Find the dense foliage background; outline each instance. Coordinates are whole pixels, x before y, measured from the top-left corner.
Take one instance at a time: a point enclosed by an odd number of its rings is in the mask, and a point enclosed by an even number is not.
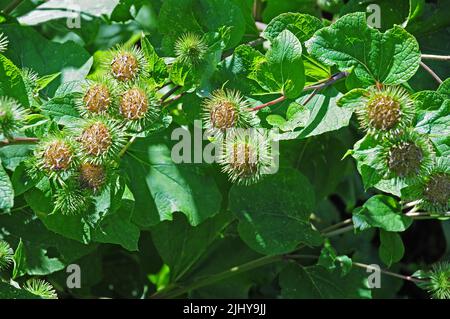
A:
[[[402,276],[428,271],[435,262],[448,260],[450,249],[450,225],[444,212],[428,212],[407,204],[403,190],[418,183],[385,177],[375,155],[384,144],[365,132],[353,113],[368,86],[401,85],[414,102],[415,113],[410,125],[412,130],[430,137],[436,161],[447,167],[449,151],[450,60],[421,58],[421,54],[446,56],[450,55],[450,0],[349,0],[193,0],[1,1],[0,32],[10,42],[0,57],[0,96],[12,98],[29,111],[22,129],[13,137],[0,133],[0,240],[12,247],[1,251],[12,255],[9,266],[0,265],[0,298],[35,297],[22,289],[30,278],[44,279],[54,287],[59,298],[148,298],[152,297],[243,298],[430,298],[429,287],[419,281],[382,274],[380,288],[369,289],[367,265],[374,264]],[[127,137],[116,162],[111,184],[93,199],[93,204],[82,214],[66,214],[55,209],[55,191],[46,177],[37,181],[27,174],[37,139],[44,139],[83,117],[77,105],[80,83],[107,73],[109,51],[119,43],[143,49],[148,69],[143,81],[159,103],[160,114],[151,126]],[[249,186],[230,182],[218,164],[175,164],[171,159],[171,132],[180,125],[192,131],[194,119],[201,119],[204,100],[220,87],[239,90],[253,107],[266,106],[257,112],[262,128],[279,128],[280,170]],[[203,37],[208,49],[203,60],[193,66],[177,58],[176,42],[189,31]],[[67,288],[67,265],[78,264],[81,270],[81,288]],[[378,29],[367,26],[367,6],[379,4],[381,24]]]

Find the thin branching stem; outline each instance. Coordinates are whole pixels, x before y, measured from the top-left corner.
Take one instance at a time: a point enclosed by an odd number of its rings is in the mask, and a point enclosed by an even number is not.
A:
[[[348,76],[349,72],[338,72],[326,80],[323,81],[316,84],[304,87],[303,91],[306,91],[313,90],[313,93],[302,103],[305,105],[321,90],[326,88],[327,87]],[[286,98],[284,95],[274,100],[268,102],[249,109],[251,111],[257,111],[264,108],[281,102],[285,100]]]
[[[421,279],[411,276],[407,276],[392,272],[387,270],[381,269],[380,270],[380,272],[386,275],[398,278],[416,283],[419,283],[427,281],[422,279]],[[377,270],[379,269],[367,264],[356,262],[352,262],[352,265],[369,270]]]
[[[161,97],[161,103],[163,103],[172,95],[178,90],[182,87],[178,85],[177,85],[172,88],[166,93]]]
[[[423,62],[421,60],[420,64],[424,70],[426,70],[439,84],[443,83],[442,79],[428,66]]]
[[[118,156],[120,158],[124,156],[127,151],[131,146],[136,139],[138,137],[135,135],[131,137],[127,144],[123,147]]]
[[[39,140],[38,138],[28,137],[15,137],[11,139],[7,139],[0,141],[0,147],[11,145],[24,144],[34,144],[39,142]]]
[[[427,54],[422,54],[421,57],[423,59],[435,60],[440,61],[450,61],[450,56],[437,55]]]
[[[286,96],[282,95],[282,96],[275,99],[266,103],[259,105],[255,107],[249,109],[249,111],[257,111],[266,107],[268,107],[275,104],[279,103],[285,100],[286,98]]]

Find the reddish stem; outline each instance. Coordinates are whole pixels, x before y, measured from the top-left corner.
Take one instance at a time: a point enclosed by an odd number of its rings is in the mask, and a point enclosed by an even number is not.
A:
[[[260,105],[249,109],[249,111],[257,111],[264,108],[281,102],[285,100],[286,99],[286,95],[285,97],[284,95],[276,99]]]
[[[163,108],[167,107],[169,105],[174,102],[178,100],[186,94],[186,92],[184,92],[174,97],[163,102],[162,107],[163,105]]]
[[[38,138],[26,137],[16,137],[12,139],[13,140],[8,139],[0,141],[0,147],[3,146],[13,145],[20,144],[33,144],[39,142],[39,140]]]

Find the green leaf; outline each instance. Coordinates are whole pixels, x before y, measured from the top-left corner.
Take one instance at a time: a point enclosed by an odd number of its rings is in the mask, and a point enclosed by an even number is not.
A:
[[[168,73],[166,65],[163,59],[158,56],[155,50],[150,42],[146,37],[141,38],[141,46],[145,56],[148,62],[148,71],[151,78],[155,83],[155,85],[160,86],[164,84],[167,77],[168,77]]]
[[[40,220],[32,213],[23,210],[18,211],[11,215],[0,215],[0,237],[6,240],[12,245],[17,247],[21,238],[23,244],[23,250],[26,257],[26,273],[29,275],[46,275],[65,268],[67,265],[93,250],[93,246],[84,245],[76,241],[65,238],[51,231],[47,230]]]
[[[215,32],[219,31],[223,26],[231,26],[229,43],[227,43],[226,48],[231,48],[237,45],[243,37],[245,30],[245,20],[241,8],[235,4],[233,0],[197,0],[194,9],[195,14],[198,22],[205,30]]]
[[[239,219],[238,231],[241,238],[254,250],[263,254],[272,255],[286,253],[292,251],[301,243],[313,246],[320,245],[322,240],[318,232],[313,230],[309,222],[309,217],[315,206],[314,192],[307,178],[297,171],[292,169],[283,169],[276,174],[265,177],[261,182],[247,187],[245,186],[234,185],[230,191],[229,198],[229,208]]]
[[[102,220],[92,233],[92,240],[95,242],[117,244],[130,251],[137,251],[140,234],[140,229],[131,220],[134,208],[134,202],[129,200],[122,200],[120,208],[115,212],[104,217]]]
[[[393,264],[401,260],[403,256],[405,251],[401,237],[397,233],[393,232],[389,232],[382,229],[380,231],[380,241],[381,243],[379,249],[379,255],[382,261],[389,267]]]
[[[376,195],[367,200],[362,209],[357,209],[353,214],[353,221],[356,229],[363,230],[372,227],[378,227],[390,232],[400,232],[406,230],[412,223],[412,218],[404,215],[402,213],[400,204],[393,198],[385,195]]]
[[[262,35],[267,39],[271,41],[275,40],[282,31],[287,30],[291,32],[302,42],[303,42],[311,38],[314,33],[323,26],[323,25],[320,19],[314,16],[308,14],[296,13],[283,13],[278,16],[272,20],[267,26]]]
[[[192,10],[193,0],[167,0],[163,2],[160,10],[158,19],[159,23],[159,31],[164,35],[163,44],[166,53],[170,54],[174,52],[174,46],[176,41],[183,33],[190,32],[201,34],[203,31],[201,26],[196,19]]]
[[[447,99],[450,99],[450,78],[448,78],[442,82],[439,87],[437,91],[440,94],[445,95]]]
[[[179,61],[175,61],[170,67],[170,79],[175,85],[182,86],[186,86],[191,87],[192,83],[191,69]]]
[[[120,244],[125,248],[129,250],[137,250],[137,244],[139,237],[139,228],[131,222],[131,217],[133,210],[129,202],[129,196],[123,197],[125,190],[124,186],[120,179],[112,183],[99,194],[94,197],[94,202],[88,209],[88,210],[77,215],[65,215],[59,211],[54,211],[53,197],[53,193],[48,180],[43,179],[36,187],[30,190],[25,193],[25,199],[48,229],[63,236],[80,242],[86,244],[96,241],[106,243]]]
[[[295,165],[298,165],[300,171],[306,176],[312,184],[315,191],[317,201],[318,201],[334,193],[343,179],[351,172],[351,159],[343,159],[344,151],[346,147],[342,140],[330,134],[326,134],[312,140],[306,140],[303,145],[299,146],[299,150],[297,152]]]
[[[0,148],[0,158],[5,168],[9,170],[14,171],[21,162],[28,158],[34,146],[32,145],[27,145],[10,145],[4,146]]]
[[[329,27],[324,28],[316,32],[314,36],[306,42],[308,52],[318,60],[328,65],[336,65],[340,71],[353,71],[357,78],[365,85],[372,85],[378,82],[388,85],[400,84],[409,80],[416,72],[419,66],[420,58],[419,46],[415,38],[398,25],[384,33],[367,26],[365,13],[352,13],[342,17]]]
[[[19,23],[26,25],[38,25],[50,21],[60,19],[73,19],[74,15],[73,10],[80,10],[82,14],[86,14],[92,17],[100,17],[104,15],[110,15],[119,2],[119,0],[103,0],[98,2],[89,0],[68,1],[52,0],[48,0],[38,6],[35,10],[31,10],[28,14],[24,15],[19,18]]]
[[[40,77],[36,80],[36,86],[35,91],[38,92],[45,88],[53,81],[61,75],[61,72],[57,72],[57,73],[47,75]]]
[[[341,276],[344,276],[348,274],[352,268],[352,259],[345,255],[338,256],[336,251],[331,245],[328,239],[325,242],[320,254],[319,259],[317,264],[324,267],[329,270],[332,271],[336,269],[341,269]]]
[[[22,276],[26,274],[26,268],[27,270],[26,261],[26,256],[24,246],[22,239],[20,239],[19,243],[16,249],[13,257],[14,261],[14,266],[12,275],[12,279],[15,279]]]
[[[14,190],[8,175],[4,169],[2,165],[2,162],[0,160],[0,212],[9,212],[9,211],[14,205]]]
[[[135,198],[135,211],[133,219],[137,224],[146,227],[153,225],[165,220],[172,220],[173,212],[181,212],[186,215],[191,225],[196,226],[220,211],[221,195],[213,178],[205,169],[197,164],[187,163],[175,164],[171,157],[171,143],[166,142],[159,137],[150,137],[137,140],[123,159],[123,166],[131,182],[129,186]]]
[[[418,108],[417,117],[417,123],[415,128],[419,133],[427,134],[436,146],[441,154],[449,154],[450,148],[450,99],[443,100],[436,97],[437,93],[436,93],[431,96],[433,97],[430,102],[429,99],[424,99],[423,106],[434,106],[427,109],[422,109]],[[443,102],[440,105],[439,102]]]
[[[6,283],[2,282],[0,282],[0,299],[40,299],[39,297],[31,293],[26,290],[20,289]]]
[[[256,72],[255,77],[256,81],[270,94],[279,93],[284,95],[289,98],[296,98],[301,94],[305,83],[305,78],[303,62],[301,58],[302,52],[302,47],[300,42],[290,30],[283,30],[272,42],[272,48],[266,53],[267,62],[261,64]]]
[[[371,0],[351,0],[341,9],[340,14],[341,16],[353,12],[368,12],[367,16],[370,22],[379,22],[373,18],[377,17],[377,13],[380,13],[379,18],[381,30],[385,30],[391,28],[395,25],[402,25],[407,23],[410,9],[410,5],[408,0],[378,0],[375,2]],[[368,6],[372,4],[377,4],[379,11],[368,10]]]
[[[327,88],[320,93],[315,95],[308,104],[310,112],[309,118],[304,128],[300,133],[299,138],[305,138],[322,134],[328,132],[337,130],[348,125],[353,111],[339,108],[337,105],[337,101],[342,95],[334,88]]]
[[[92,65],[92,59],[88,52],[82,47],[72,41],[68,41],[64,43],[57,43],[48,40],[31,27],[9,24],[0,25],[0,33],[4,33],[11,39],[21,39],[16,41],[11,41],[8,49],[5,53],[18,67],[31,69],[39,75],[46,75],[61,72],[61,75],[42,91],[45,94],[51,96],[61,83],[79,80],[83,80],[88,73]]]
[[[224,236],[215,241],[197,264],[195,268],[189,275],[193,283],[202,278],[232,271],[247,263],[251,263],[263,257],[251,249],[237,237],[232,235],[228,236]],[[282,262],[276,262],[237,274],[223,279],[214,284],[190,291],[189,298],[203,298],[222,299],[226,298],[235,299],[245,299],[250,297],[254,288],[271,286],[279,272],[279,268],[282,266]],[[279,293],[276,290],[272,292],[268,292],[270,295]]]
[[[269,22],[277,16],[286,12],[299,12],[314,15],[319,17],[321,14],[319,9],[316,3],[318,0],[266,0],[267,4],[263,12],[263,22]]]
[[[356,88],[348,92],[344,95],[340,97],[340,98],[337,102],[338,106],[354,111],[362,105],[362,97],[368,92],[365,90],[360,88]]]
[[[172,54],[174,50],[174,45],[177,39],[184,33],[191,32],[201,34],[208,32],[216,32],[225,26],[233,26],[231,30],[229,43],[227,43],[227,49],[236,46],[240,41],[245,31],[245,20],[244,15],[240,7],[231,0],[165,0],[162,5],[159,15],[159,31],[164,35],[163,42],[163,47],[168,54]]]
[[[188,273],[200,258],[204,255],[211,245],[221,234],[223,230],[231,221],[231,216],[227,213],[222,213],[208,219],[200,225],[195,227],[190,225],[185,216],[176,213],[174,221],[165,221],[151,228],[152,236],[155,245],[164,262],[169,265],[171,273],[171,277],[173,281],[177,281]]]
[[[335,273],[329,271],[321,266],[302,267],[296,264],[290,264],[281,272],[279,282],[281,289],[282,298],[303,299],[327,299],[360,298],[364,299],[371,298],[371,291],[368,285],[367,274],[359,269],[353,269],[350,273],[343,277]]]
[[[80,114],[75,105],[77,96],[76,93],[70,93],[63,96],[56,96],[45,103],[42,107],[44,114],[55,120],[58,124],[63,125],[68,125],[72,124],[80,118]]]
[[[0,55],[0,96],[8,96],[16,100],[25,107],[28,107],[29,105],[26,88],[20,71],[8,58],[1,54]]]
[[[362,139],[354,144],[354,148],[351,152],[351,154],[357,161],[357,168],[362,178],[365,190],[367,190],[372,187],[375,187],[380,190],[397,196],[401,196],[401,189],[407,186],[405,182],[394,178],[388,179],[382,179],[384,178],[380,173],[383,169],[384,163],[380,160],[378,155],[381,147],[378,141],[368,134]]]
[[[344,109],[337,106],[337,101],[343,95],[334,88],[328,88],[313,96],[306,107],[301,105],[302,101],[308,97],[310,93],[303,94],[296,102],[291,104],[288,109],[286,115],[287,119],[283,122],[279,121],[277,127],[288,133],[282,133],[277,136],[278,140],[298,139],[302,139],[323,134],[324,133],[337,130],[348,125],[353,114],[352,110]],[[271,125],[271,117],[268,121]]]
[[[25,163],[21,163],[14,171],[11,180],[12,185],[14,189],[15,195],[16,196],[18,196],[24,193],[36,185],[38,181],[35,179],[31,179],[27,171],[29,169]]]

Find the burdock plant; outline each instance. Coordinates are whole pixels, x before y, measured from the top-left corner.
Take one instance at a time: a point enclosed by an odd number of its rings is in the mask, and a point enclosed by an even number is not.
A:
[[[34,278],[29,280],[23,285],[23,288],[31,293],[44,299],[58,299],[57,293],[51,284],[43,280]]]
[[[76,148],[73,142],[66,136],[60,133],[58,135],[47,137],[38,144],[34,152],[34,159],[31,161],[30,166],[34,166],[51,178],[59,181],[60,182],[67,178],[72,170],[75,166],[77,161],[76,154]]]
[[[375,87],[368,88],[363,96],[360,104],[356,111],[361,125],[368,133],[376,137],[389,136],[393,136],[400,133],[412,123],[414,112],[414,103],[406,90],[399,86],[387,86],[380,89]]]
[[[157,119],[159,111],[154,93],[142,83],[136,83],[136,84],[126,87],[120,95],[119,102],[119,118],[125,123],[126,127],[134,131],[140,131],[146,128],[150,124],[151,124]]]
[[[19,103],[13,99],[6,97],[0,97],[0,134],[3,134],[6,138],[11,138],[14,133],[19,130],[23,126],[23,122],[27,113],[25,109],[19,105]]]
[[[74,128],[74,133],[78,136],[76,140],[79,142],[79,157],[97,164],[102,163],[116,156],[125,142],[124,132],[117,121],[99,116],[96,117],[88,118]]]
[[[88,191],[81,188],[79,184],[75,181],[71,179],[66,183],[60,187],[56,189],[54,197],[54,213],[60,212],[64,215],[76,215],[81,214],[87,211],[89,207],[92,203],[92,194]]]
[[[233,128],[247,128],[256,126],[258,122],[257,118],[254,113],[249,111],[249,102],[237,91],[221,89],[214,91],[210,97],[206,99],[203,105],[203,120],[210,135],[220,135]]]
[[[253,129],[246,130],[244,129],[237,129],[226,136],[223,141],[219,159],[223,172],[227,173],[231,181],[240,184],[249,185],[255,183],[260,180],[265,171],[271,167],[272,163],[272,157],[268,135],[263,130]]]
[[[405,196],[408,200],[417,201],[418,207],[428,212],[435,213],[445,213],[449,211],[450,207],[450,169],[447,162],[440,157],[430,171],[419,180],[405,191],[406,195]]]
[[[109,178],[110,172],[110,164],[104,165],[99,165],[88,162],[85,162],[80,165],[78,172],[79,183],[81,188],[91,190],[95,193],[99,192],[106,184]]]
[[[98,77],[93,80],[87,80],[82,86],[82,92],[77,100],[77,107],[80,112],[83,116],[89,116],[102,114],[103,115],[108,113],[115,106],[116,102],[116,87],[110,79],[106,77]]]
[[[186,33],[179,37],[175,44],[175,54],[178,60],[183,63],[195,66],[199,64],[203,60],[208,49],[207,45],[204,41],[202,37],[194,33]]]
[[[12,249],[7,242],[0,240],[0,270],[2,270],[6,268],[13,263],[13,255],[14,253]]]
[[[427,136],[408,130],[402,135],[391,137],[382,142],[381,143],[381,150],[379,151],[378,158],[384,170],[384,178],[394,178],[407,181],[416,181],[426,174],[426,173],[434,163],[434,152],[433,147]]]
[[[136,79],[140,76],[145,74],[147,65],[147,62],[143,53],[141,49],[134,46],[130,48],[123,46],[118,46],[117,48],[111,51],[111,58],[108,66],[112,77],[120,82],[127,82],[132,81]]]
[[[433,299],[450,299],[450,264],[447,260],[443,262],[438,262],[432,266],[431,270],[427,271],[417,271],[413,276],[420,278],[422,280],[417,282],[417,285],[423,289],[427,290],[431,295]]]
[[[7,37],[2,33],[0,35],[0,53],[6,51],[8,47],[9,41]]]

